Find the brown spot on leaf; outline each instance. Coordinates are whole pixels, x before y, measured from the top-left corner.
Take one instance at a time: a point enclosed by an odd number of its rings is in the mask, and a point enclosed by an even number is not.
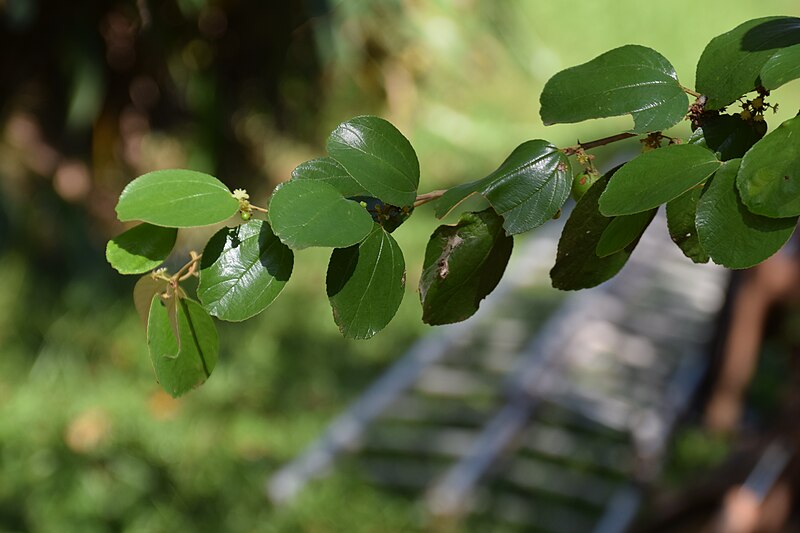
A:
[[[445,279],[449,273],[449,258],[455,248],[465,241],[458,234],[453,234],[448,237],[441,255],[437,262],[438,269],[437,270],[437,274],[440,279]]]

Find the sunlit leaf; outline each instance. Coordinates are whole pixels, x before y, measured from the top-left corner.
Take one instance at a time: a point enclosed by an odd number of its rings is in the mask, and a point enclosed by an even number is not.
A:
[[[645,153],[627,163],[615,174],[600,199],[600,211],[607,216],[627,215],[652,209],[677,197],[706,179],[718,169],[721,164],[712,152],[698,145],[687,144],[669,146]]]
[[[155,171],[143,175],[130,182],[122,192],[116,208],[117,215],[121,221],[140,220],[159,226],[174,227],[188,227],[209,225],[224,221],[236,213],[239,203],[224,184],[212,176],[199,172],[181,169]]]
[[[252,220],[246,224],[233,228],[222,229],[210,239],[203,253],[197,295],[209,313],[221,319],[231,321],[243,321],[263,311],[280,293],[290,277],[293,266],[293,252],[274,235],[268,223],[260,220]]]
[[[759,77],[763,68],[777,50],[800,43],[800,19],[793,17],[765,17],[748,21],[711,40],[705,48],[697,65],[696,78],[696,90],[708,97],[706,109],[718,109],[730,104],[746,93],[754,90],[760,82]]]
[[[781,218],[800,215],[800,117],[795,117],[785,122],[753,146],[745,155],[742,161],[737,180],[737,185],[743,202],[753,213],[776,218]]]
[[[671,238],[686,256],[696,263],[706,263],[710,258],[700,243],[695,222],[698,201],[704,188],[698,186],[677,197],[666,204],[666,209],[668,228]]]
[[[513,238],[505,234],[502,225],[502,219],[491,209],[476,213],[464,213],[456,225],[443,225],[435,230],[427,246],[419,288],[423,311],[423,322],[433,325],[438,325],[462,321],[471,316],[477,311],[481,301],[496,287],[504,272],[512,251]]]
[[[170,299],[175,308],[178,334],[177,339],[170,322],[168,306],[158,295],[152,299],[149,316],[147,331],[149,351],[158,381],[165,390],[175,398],[200,385],[206,381],[217,363],[219,346],[217,332],[212,319],[199,303],[188,299]]]
[[[387,325],[395,314],[403,298],[405,282],[405,265],[402,253],[396,241],[383,228],[375,224],[370,234],[358,245],[334,250],[329,263],[327,275],[327,292],[333,311],[334,319],[340,330],[347,338],[366,339],[372,337]]]
[[[511,235],[530,230],[551,219],[563,205],[569,195],[572,181],[572,173],[568,157],[556,147],[544,140],[532,140],[519,145],[500,166],[497,170],[481,180],[460,185],[449,190],[436,203],[436,216],[441,219],[457,205],[472,194],[479,193],[487,199],[496,212],[503,217],[505,231]]]
[[[358,243],[369,234],[373,226],[373,220],[369,213],[356,202],[344,198],[338,190],[324,181],[308,180],[292,180],[282,184],[275,189],[269,204],[269,217],[274,231],[283,243],[294,249],[301,249],[312,246],[345,247]]]
[[[347,197],[365,195],[369,195],[369,192],[354,179],[341,164],[331,157],[325,157],[307,161],[302,163],[292,171],[292,180],[320,180],[325,182],[334,187],[342,196]]]
[[[128,230],[109,241],[106,248],[106,258],[110,265],[122,274],[138,274],[150,271],[160,265],[169,255],[175,243],[177,236],[177,229],[155,226],[147,223],[143,223]]]
[[[700,243],[716,263],[729,268],[748,268],[759,263],[779,250],[790,237],[796,226],[798,217],[782,218],[769,218],[751,213],[741,201],[736,186],[736,176],[742,160],[736,159],[725,163],[715,175],[699,200],[697,207],[696,222]]]
[[[633,116],[635,125],[632,131],[639,133],[664,130],[676,124],[682,120],[688,109],[688,98],[678,82],[674,67],[662,56],[651,48],[635,45],[627,45],[609,51],[586,63],[559,72],[547,82],[540,97],[542,121],[547,125],[558,123],[573,123],[590,119],[629,114]]]
[[[389,121],[373,116],[360,116],[349,120],[339,125],[331,134],[327,143],[328,154],[340,164],[359,186],[373,196],[388,204],[402,207],[413,205],[416,196],[420,173],[419,165],[416,154],[408,140]]]

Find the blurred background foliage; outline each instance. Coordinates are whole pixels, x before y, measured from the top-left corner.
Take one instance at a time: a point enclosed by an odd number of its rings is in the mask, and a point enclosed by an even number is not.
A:
[[[423,192],[486,175],[520,142],[541,136],[562,146],[627,129],[630,117],[545,129],[538,118],[538,94],[550,75],[622,44],[637,43],[655,48],[673,62],[684,85],[692,85],[695,64],[706,41],[745,20],[769,14],[800,15],[795,0],[774,0],[769,6],[743,1],[645,3],[631,0],[529,2],[524,0],[301,0],[246,2],[239,0],[139,0],[62,2],[0,0],[0,397],[0,531],[384,531],[416,528],[418,512],[409,501],[364,487],[342,475],[315,485],[291,508],[273,509],[262,496],[265,476],[294,455],[416,337],[425,333],[415,292],[424,244],[435,225],[427,208],[396,233],[407,257],[408,295],[393,323],[372,342],[343,341],[333,323],[323,289],[327,252],[313,249],[298,253],[293,279],[278,302],[249,324],[224,324],[221,361],[208,385],[176,402],[155,384],[142,329],[129,298],[134,280],[116,275],[104,262],[105,239],[121,230],[112,210],[120,190],[136,175],[159,168],[186,167],[213,173],[232,187],[246,187],[257,204],[303,160],[322,155],[326,134],[338,123],[356,114],[378,114],[394,122],[411,140],[420,155]],[[800,106],[795,84],[780,92],[781,121]],[[210,232],[183,232],[176,264]],[[686,137],[688,125],[680,125],[674,134]]]

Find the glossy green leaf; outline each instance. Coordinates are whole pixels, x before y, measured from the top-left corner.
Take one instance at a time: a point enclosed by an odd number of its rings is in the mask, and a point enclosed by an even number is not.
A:
[[[620,167],[616,168],[599,179],[581,198],[577,203],[566,222],[559,241],[556,262],[550,273],[553,287],[563,290],[576,290],[596,286],[617,274],[625,264],[638,241],[638,238],[621,251],[602,258],[597,256],[596,251],[597,245],[603,233],[613,219],[603,216],[598,209],[598,200],[608,184],[609,180]]]
[[[775,89],[793,80],[800,78],[800,43],[786,48],[780,49],[772,55],[762,68],[760,75],[762,83],[766,89]]]
[[[419,287],[423,311],[423,322],[433,325],[439,325],[457,322],[467,319],[477,311],[481,302],[498,284],[504,272],[513,248],[513,238],[505,234],[502,225],[502,219],[491,209],[476,213],[464,213],[456,225],[443,225],[435,230],[427,245]]]
[[[224,184],[212,176],[199,172],[181,169],[155,171],[143,175],[130,182],[122,192],[116,208],[117,215],[121,221],[140,220],[159,226],[174,227],[189,227],[209,225],[224,221],[236,213],[239,207],[239,203]]]
[[[780,218],[800,215],[800,117],[795,117],[785,122],[752,147],[743,158],[737,180],[737,185],[743,202],[753,213],[775,218]]]
[[[312,246],[345,247],[358,243],[369,234],[373,226],[373,220],[369,213],[356,202],[346,199],[336,188],[322,181],[308,180],[292,180],[279,185],[273,193],[269,206],[269,216],[273,230],[285,244],[294,249],[301,249]]]
[[[457,186],[447,191],[438,201],[436,207],[436,217],[442,218],[467,197],[475,193],[480,193],[487,199],[496,212],[504,218],[504,228],[508,234],[515,234],[530,230],[551,219],[563,205],[569,195],[572,181],[572,173],[569,160],[566,155],[553,145],[543,140],[532,140],[519,145],[500,166],[499,168],[483,179]]]
[[[666,204],[667,223],[671,238],[686,256],[696,263],[706,263],[710,258],[700,243],[695,222],[698,201],[704,187],[697,186]]]
[[[589,119],[631,114],[634,119],[634,132],[641,133],[664,130],[680,122],[688,111],[688,98],[678,82],[674,67],[662,56],[651,48],[635,45],[627,45],[609,51],[586,63],[559,72],[547,82],[540,97],[542,121],[547,125],[558,123],[573,123]]]
[[[627,215],[652,209],[677,197],[706,179],[718,169],[721,164],[712,152],[700,146],[690,144],[669,146],[645,153],[627,163],[616,173],[600,199],[600,211],[607,216]]]
[[[128,230],[109,241],[106,248],[106,258],[110,265],[122,274],[139,274],[150,271],[160,265],[170,254],[174,246],[177,236],[177,229],[161,227],[143,223]]]
[[[420,174],[419,164],[412,146],[399,130],[386,120],[373,116],[359,116],[340,124],[331,134],[327,142],[327,151],[368,194],[377,198],[388,204],[402,207],[413,205],[417,192]]]
[[[718,154],[719,160],[724,161],[741,157],[757,142],[764,137],[767,130],[766,122],[745,121],[738,115],[713,115],[706,117],[702,120],[702,128],[697,128],[688,142],[692,144],[697,144],[701,136],[705,147]]]
[[[293,266],[293,252],[274,235],[268,223],[260,220],[252,220],[246,224],[233,228],[222,229],[210,239],[203,253],[197,295],[209,313],[223,320],[234,321],[245,320],[263,311],[280,294],[290,277]]]
[[[603,231],[597,244],[595,252],[598,257],[606,257],[623,250],[635,241],[637,241],[649,225],[656,213],[657,209],[656,209],[633,214],[614,217],[607,227]]]
[[[205,382],[215,367],[218,357],[219,344],[217,332],[212,319],[199,303],[188,299],[171,299],[165,304],[159,296],[155,296],[152,300],[149,314],[147,332],[149,351],[158,381],[165,390],[175,398]],[[170,322],[168,305],[175,305],[178,334],[177,339]]]
[[[327,273],[327,292],[333,311],[334,320],[345,337],[359,339],[367,339],[373,336],[386,326],[394,316],[403,298],[405,282],[405,266],[402,253],[397,243],[383,228],[375,224],[370,234],[359,245],[333,250]]]
[[[302,163],[292,171],[292,180],[318,180],[323,181],[334,187],[343,197],[360,196],[366,196],[370,193],[352,177],[343,166],[334,159],[330,157],[324,157],[307,161]]]
[[[718,109],[730,104],[746,93],[754,90],[760,83],[759,77],[763,68],[778,49],[800,43],[800,19],[793,17],[765,17],[745,22],[734,29],[711,40],[705,48],[697,65],[696,78],[696,90],[708,97],[706,109]]]
[[[768,218],[751,213],[741,201],[736,186],[736,176],[740,168],[740,159],[728,161],[714,176],[698,202],[696,222],[700,243],[716,263],[732,269],[748,268],[759,263],[778,251],[790,237],[796,226],[798,217],[782,218]]]

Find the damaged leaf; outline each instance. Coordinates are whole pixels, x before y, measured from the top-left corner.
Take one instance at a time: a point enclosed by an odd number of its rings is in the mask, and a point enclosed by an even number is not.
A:
[[[504,272],[512,251],[513,238],[505,234],[502,218],[491,209],[480,212],[463,214],[456,225],[444,225],[436,228],[427,245],[419,287],[423,311],[423,321],[433,326],[457,322],[467,319],[477,311],[481,302],[498,284]]]

